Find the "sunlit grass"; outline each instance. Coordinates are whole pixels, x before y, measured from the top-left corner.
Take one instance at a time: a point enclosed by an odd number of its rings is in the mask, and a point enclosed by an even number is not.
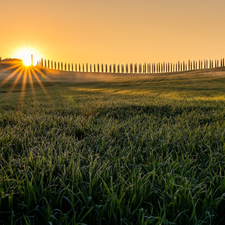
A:
[[[24,72],[14,85],[10,79],[1,86],[0,97],[0,223],[7,224],[136,224],[224,224],[225,162],[225,79],[221,77],[196,79],[196,77],[170,78],[163,80],[157,78],[119,78],[105,82],[75,83],[52,83],[47,78],[41,79],[45,75],[35,67]],[[14,76],[20,76],[19,72]]]

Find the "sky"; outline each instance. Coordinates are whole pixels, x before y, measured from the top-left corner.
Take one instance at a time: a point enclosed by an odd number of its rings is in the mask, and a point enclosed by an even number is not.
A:
[[[179,61],[213,59],[220,59],[225,57],[225,0],[219,0],[101,0],[19,0],[2,0],[0,4],[0,57],[5,58],[9,58],[14,57],[19,50],[29,48],[33,49],[35,55],[37,52],[40,57],[58,62],[75,63],[115,63],[119,64],[134,63],[147,63],[168,62],[175,63]]]

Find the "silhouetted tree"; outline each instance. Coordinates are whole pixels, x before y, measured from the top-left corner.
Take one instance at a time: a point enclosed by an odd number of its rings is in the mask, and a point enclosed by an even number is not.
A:
[[[130,73],[133,73],[133,65],[134,64],[130,63]]]
[[[117,72],[120,73],[120,64],[118,64],[117,68]]]
[[[103,67],[104,67],[102,63],[101,68],[101,72],[103,73],[104,72]]]
[[[146,72],[145,63],[144,63],[142,67],[142,73],[145,73]]]

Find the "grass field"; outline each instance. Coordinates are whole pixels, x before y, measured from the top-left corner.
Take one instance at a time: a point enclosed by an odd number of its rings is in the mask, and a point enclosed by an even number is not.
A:
[[[4,83],[3,79],[8,76],[0,70],[0,130],[0,224],[130,224],[215,224],[225,224],[225,74],[225,68],[171,74],[151,75],[147,76],[111,75],[98,76],[93,74],[92,82],[88,82],[88,75],[68,73],[57,74],[53,71],[43,71],[37,75],[38,79],[33,74],[22,74],[18,80],[13,78]]]

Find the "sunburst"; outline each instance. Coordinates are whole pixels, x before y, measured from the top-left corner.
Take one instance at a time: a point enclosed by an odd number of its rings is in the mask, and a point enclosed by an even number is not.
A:
[[[38,67],[34,66],[25,66],[24,63],[20,62],[21,63],[16,63],[15,65],[12,63],[6,68],[0,71],[2,74],[2,72],[6,73],[7,71],[8,75],[1,81],[0,82],[0,88],[3,87],[8,84],[11,84],[9,88],[5,97],[8,99],[10,95],[14,92],[15,88],[19,86],[18,85],[21,81],[21,88],[20,101],[22,108],[24,102],[26,90],[29,81],[33,97],[36,99],[35,88],[35,87],[34,83],[38,83],[44,93],[51,102],[53,102],[52,98],[51,97],[45,87],[42,81],[41,77],[45,77],[48,82],[50,82],[54,85],[55,85],[53,81],[44,75]],[[11,73],[8,72],[10,71]]]

